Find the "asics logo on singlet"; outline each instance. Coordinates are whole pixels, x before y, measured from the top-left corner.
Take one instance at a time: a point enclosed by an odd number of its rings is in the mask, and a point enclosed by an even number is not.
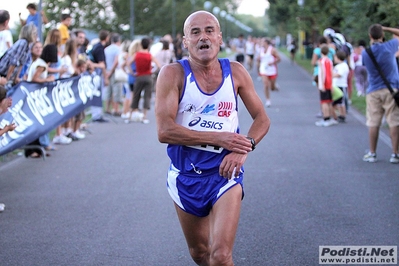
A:
[[[215,121],[206,120],[202,120],[201,117],[197,117],[190,121],[188,125],[190,127],[195,127],[198,123],[200,127],[205,128],[209,128],[217,130],[221,130],[223,127],[223,123]]]
[[[190,121],[188,125],[191,127],[192,127],[198,124],[201,120],[201,118],[199,117],[194,118],[192,121]]]
[[[215,110],[215,104],[210,105],[208,104],[203,110],[201,113],[206,114],[204,113],[208,113]]]

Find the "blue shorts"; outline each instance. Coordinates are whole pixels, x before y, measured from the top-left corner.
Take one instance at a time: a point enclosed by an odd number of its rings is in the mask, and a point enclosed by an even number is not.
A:
[[[220,173],[206,174],[198,174],[198,176],[185,176],[179,173],[179,170],[177,169],[171,164],[168,172],[167,183],[168,191],[173,200],[180,208],[186,212],[199,217],[203,217],[207,216],[215,203],[224,193],[239,183],[243,189],[243,171],[242,169],[238,177],[232,178],[229,180],[218,174]],[[242,193],[242,198],[244,195],[244,190]]]

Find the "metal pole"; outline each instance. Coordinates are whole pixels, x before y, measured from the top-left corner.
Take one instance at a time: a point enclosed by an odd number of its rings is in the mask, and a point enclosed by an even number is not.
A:
[[[130,0],[130,34],[131,40],[134,40],[134,25],[135,21],[134,12],[134,0]]]
[[[172,2],[172,37],[175,38],[176,36],[176,1],[174,0]]]
[[[44,41],[42,39],[42,13],[41,15],[42,9],[42,0],[40,0],[39,3],[37,12],[39,12],[38,29],[37,28],[38,32],[38,38],[40,41],[40,42]]]

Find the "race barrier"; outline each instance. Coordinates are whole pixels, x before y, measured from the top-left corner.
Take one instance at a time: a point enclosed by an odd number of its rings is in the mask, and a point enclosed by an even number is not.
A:
[[[90,106],[102,106],[101,94],[102,80],[101,76],[97,72],[89,73],[86,72],[81,75],[69,78],[57,80],[53,82],[43,83],[22,82],[13,87],[11,96],[12,100],[12,104],[7,113],[0,116],[0,128],[12,123],[16,123],[16,129],[4,134],[0,138],[0,156],[26,145],[43,135],[49,132]]]

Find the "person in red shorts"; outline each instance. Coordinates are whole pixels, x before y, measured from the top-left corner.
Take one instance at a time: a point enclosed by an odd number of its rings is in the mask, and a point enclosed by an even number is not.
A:
[[[323,119],[316,122],[315,125],[318,126],[327,127],[335,124],[331,118],[332,114],[332,93],[333,69],[333,65],[332,61],[328,58],[329,48],[326,44],[321,47],[321,58],[318,60],[319,72],[316,80],[320,94],[321,110],[322,108]]]

